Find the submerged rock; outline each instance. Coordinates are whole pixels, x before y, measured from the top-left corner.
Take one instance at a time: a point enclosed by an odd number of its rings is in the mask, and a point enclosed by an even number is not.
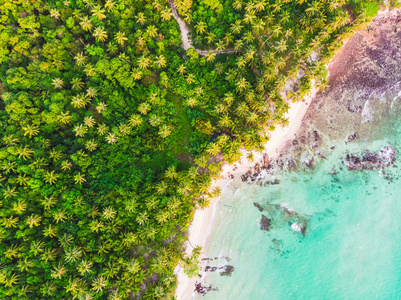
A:
[[[254,205],[257,209],[258,207],[258,209],[261,213],[263,210],[263,209],[260,204],[259,204],[255,202],[254,201]]]
[[[221,276],[231,276],[232,272],[234,272],[235,269],[234,266],[230,265],[225,265],[223,266],[218,268],[219,271]]]
[[[313,164],[314,158],[312,157],[307,157],[304,162],[307,167],[312,170],[314,170],[314,166]]]
[[[272,220],[266,217],[267,216],[262,215],[262,218],[260,222],[260,227],[261,225],[260,229],[265,231],[269,231],[270,229],[271,221]]]
[[[386,146],[381,149],[379,153],[369,152],[364,152],[361,157],[354,154],[347,154],[345,163],[343,162],[346,166],[348,170],[370,170],[389,166],[394,163],[396,150],[389,146]]]

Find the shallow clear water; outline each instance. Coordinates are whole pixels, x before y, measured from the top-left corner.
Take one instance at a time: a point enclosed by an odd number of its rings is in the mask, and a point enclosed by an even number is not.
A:
[[[210,257],[229,257],[229,261],[223,258],[207,263],[214,266],[231,265],[236,268],[230,276],[222,276],[217,272],[206,272],[205,283],[219,289],[197,298],[206,300],[223,299],[365,299],[401,299],[401,187],[400,182],[401,168],[393,166],[380,170],[348,171],[341,162],[348,151],[357,153],[365,149],[378,152],[383,146],[390,145],[400,153],[401,129],[399,119],[396,113],[384,122],[373,124],[365,138],[347,144],[343,141],[331,141],[337,148],[331,151],[328,143],[323,151],[328,159],[319,161],[314,171],[302,168],[296,172],[278,172],[270,179],[279,179],[281,183],[264,187],[234,181],[227,186],[218,205],[210,242],[203,256]],[[284,205],[298,214],[308,225],[305,235],[290,228],[295,219],[277,205]],[[271,219],[272,223],[269,232],[260,230],[260,222],[262,214]],[[255,201],[265,209],[262,213],[254,205]],[[332,170],[336,171],[337,175],[329,175]]]

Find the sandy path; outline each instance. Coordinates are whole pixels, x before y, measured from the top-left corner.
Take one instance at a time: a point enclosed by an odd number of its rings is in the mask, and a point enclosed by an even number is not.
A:
[[[226,49],[221,51],[213,50],[203,50],[197,49],[193,47],[192,42],[190,38],[190,31],[186,24],[179,16],[176,7],[174,3],[174,0],[169,0],[168,3],[172,10],[173,16],[174,18],[177,22],[179,26],[181,32],[181,36],[182,48],[185,50],[189,50],[187,49],[191,48],[198,52],[198,54],[204,56],[211,52],[211,53],[218,54],[228,53],[232,53],[236,52],[232,49]]]

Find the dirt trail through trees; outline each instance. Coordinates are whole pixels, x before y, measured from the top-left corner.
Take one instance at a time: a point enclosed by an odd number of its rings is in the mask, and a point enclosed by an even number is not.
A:
[[[171,7],[173,15],[178,24],[180,28],[181,34],[182,48],[185,50],[189,50],[187,49],[191,48],[198,52],[198,54],[204,56],[208,54],[209,53],[219,54],[228,53],[235,53],[234,49],[228,49],[220,51],[214,50],[204,50],[196,49],[192,44],[192,42],[189,35],[190,31],[188,27],[184,21],[179,17],[175,4],[173,0],[169,0],[168,2],[170,7]]]

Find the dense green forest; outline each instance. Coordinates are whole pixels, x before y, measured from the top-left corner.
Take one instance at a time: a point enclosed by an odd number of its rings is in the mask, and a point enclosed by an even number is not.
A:
[[[231,164],[239,158],[241,148],[260,151],[268,138],[267,132],[288,122],[284,117],[289,101],[300,101],[314,85],[322,89],[326,83],[326,64],[355,29],[361,29],[379,10],[378,2],[365,0],[176,0],[174,5],[191,30],[195,48],[216,51],[203,56],[193,49],[182,50],[179,26],[172,14],[171,3],[161,0],[1,0],[0,5],[0,141],[0,299],[172,299],[176,281],[173,270],[183,257],[182,245],[195,208],[204,206],[220,191],[208,189],[211,181],[218,176],[221,162],[212,158],[218,154]],[[284,97],[280,94],[287,80],[297,76],[301,71],[304,75],[295,88]],[[319,60],[310,60],[312,52],[318,56]],[[230,49],[230,53],[218,53]]]

